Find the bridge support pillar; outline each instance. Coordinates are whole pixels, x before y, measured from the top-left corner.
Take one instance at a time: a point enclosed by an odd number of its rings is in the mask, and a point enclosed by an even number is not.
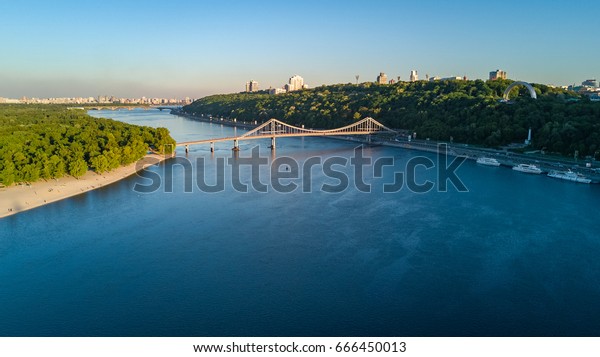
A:
[[[271,145],[270,147],[273,151],[276,147],[276,141],[275,137],[271,137]]]
[[[234,142],[234,147],[232,149],[233,151],[237,151],[241,150],[239,148],[239,143],[237,139],[235,139]]]
[[[209,143],[211,144],[210,147],[210,151],[213,152],[214,152],[214,142]]]

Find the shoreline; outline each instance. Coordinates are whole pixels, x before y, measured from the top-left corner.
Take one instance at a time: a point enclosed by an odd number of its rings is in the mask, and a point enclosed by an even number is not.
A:
[[[227,119],[226,120],[222,119],[221,120],[215,119],[210,118],[202,116],[198,116],[187,113],[180,110],[171,110],[170,114],[174,115],[188,118],[194,120],[213,124],[222,125],[233,127],[237,127],[250,130],[256,128],[261,124],[255,124],[243,122],[237,122],[231,121]]]
[[[0,188],[0,219],[35,208],[81,194],[99,188],[104,187],[128,177],[148,167],[164,161],[166,157],[155,154],[148,154],[136,162],[99,175],[91,170],[78,179],[71,176],[67,176],[57,179],[42,180],[27,184],[14,185],[7,187]]]
[[[600,183],[600,168],[597,164],[590,167],[579,166],[585,163],[585,159],[579,162],[572,162],[568,157],[551,157],[512,152],[491,148],[486,148],[464,144],[458,144],[432,140],[421,140],[381,141],[377,140],[370,142],[364,139],[342,136],[322,136],[322,138],[355,142],[363,144],[378,145],[434,153],[439,153],[437,145],[442,144],[448,145],[448,151],[442,154],[459,157],[465,157],[470,160],[475,160],[480,157],[493,157],[500,161],[503,166],[513,166],[523,163],[533,163],[548,171],[556,170],[561,171],[568,169],[572,169],[591,178],[593,183]],[[185,117],[198,121],[235,127],[240,127],[246,129],[252,129],[259,125],[242,122],[235,122],[228,120],[213,120],[206,117],[201,117],[184,112],[181,110],[172,110],[170,114]]]

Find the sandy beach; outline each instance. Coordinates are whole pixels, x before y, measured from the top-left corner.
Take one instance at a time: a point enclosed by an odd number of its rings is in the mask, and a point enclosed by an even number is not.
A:
[[[163,161],[165,157],[161,155],[149,154],[136,163],[121,167],[110,172],[99,174],[89,170],[85,175],[78,179],[70,176],[66,176],[59,179],[42,180],[29,184],[23,184],[0,188],[0,218],[8,216],[63,199],[87,192],[110,184],[127,177],[147,167]]]

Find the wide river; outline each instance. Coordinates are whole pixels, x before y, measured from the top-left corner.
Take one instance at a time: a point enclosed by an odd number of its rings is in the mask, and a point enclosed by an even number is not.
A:
[[[600,185],[579,184],[465,162],[455,172],[469,192],[459,192],[452,184],[442,193],[436,170],[420,165],[415,170],[415,184],[422,185],[429,179],[436,187],[425,194],[412,191],[405,185],[398,192],[383,192],[383,184],[393,182],[395,172],[405,172],[407,162],[417,157],[437,163],[437,155],[390,147],[365,147],[363,155],[375,161],[384,157],[395,162],[384,167],[379,176],[369,164],[359,179],[372,186],[370,194],[358,190],[352,166],[341,164],[352,157],[357,143],[321,138],[278,139],[276,152],[272,154],[267,141],[243,141],[237,159],[232,160],[231,143],[218,144],[213,155],[209,146],[192,147],[187,157],[180,147],[178,158],[151,168],[142,176],[135,175],[110,186],[0,220],[0,336],[513,336],[600,336]],[[235,128],[189,120],[156,110],[98,111],[90,114],[140,125],[168,127],[176,141],[233,136]],[[284,174],[293,174],[295,162],[301,171],[305,163],[332,159],[334,174],[327,175],[325,164],[316,164],[303,179],[283,179],[281,184],[297,183],[297,189],[284,194],[272,186],[269,166],[275,158],[284,158],[286,163],[278,168]],[[212,194],[198,188],[197,179],[212,185],[218,179],[224,181],[224,189]],[[349,187],[339,192],[324,192],[323,187],[339,186],[341,173],[348,173]],[[235,163],[268,161],[253,173],[249,165],[242,165],[235,183]],[[243,193],[235,186],[251,184],[253,179],[267,185],[266,193],[251,187]],[[261,158],[248,159],[258,144]],[[311,180],[310,192],[302,192],[306,179]]]

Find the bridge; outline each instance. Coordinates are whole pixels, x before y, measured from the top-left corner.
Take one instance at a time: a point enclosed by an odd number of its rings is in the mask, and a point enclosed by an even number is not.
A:
[[[165,110],[169,110],[178,109],[182,108],[179,106],[158,106],[154,108],[161,110],[159,111]]]
[[[214,143],[218,142],[233,141],[233,151],[239,151],[239,141],[244,140],[251,140],[271,138],[271,148],[275,150],[276,142],[276,138],[285,137],[324,136],[368,135],[383,132],[398,133],[369,117],[357,122],[340,128],[325,130],[307,129],[290,125],[276,119],[271,119],[250,131],[239,136],[183,142],[177,143],[177,146],[184,146],[188,150],[190,145],[206,144],[210,143],[211,147],[211,152],[214,152]]]

